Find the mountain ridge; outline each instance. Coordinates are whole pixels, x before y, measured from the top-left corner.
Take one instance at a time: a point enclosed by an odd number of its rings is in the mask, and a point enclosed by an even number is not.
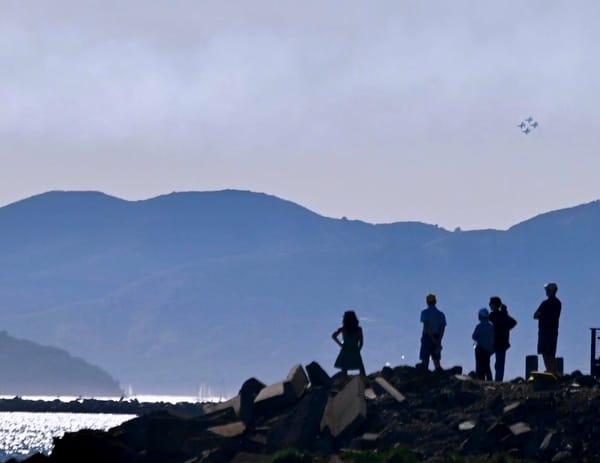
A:
[[[564,334],[558,339],[568,363],[582,368],[589,356],[580,323],[592,324],[600,273],[595,269],[600,250],[592,232],[600,220],[598,201],[540,215],[505,230],[452,231],[415,221],[380,224],[321,216],[300,205],[270,195],[237,190],[177,193],[139,201],[123,200],[97,192],[53,192],[33,197],[34,207],[25,200],[0,208],[0,252],[4,257],[0,270],[0,323],[13,334],[78,352],[94,363],[108,366],[125,384],[171,392],[194,393],[201,382],[223,386],[239,384],[255,360],[266,356],[258,370],[266,382],[293,358],[315,358],[324,365],[331,365],[337,350],[329,338],[345,309],[352,306],[363,319],[366,339],[366,363],[376,367],[400,357],[413,364],[417,359],[420,326],[418,318],[425,293],[436,292],[450,324],[444,353],[449,362],[465,364],[470,360],[470,334],[477,310],[493,295],[500,294],[520,322],[508,360],[508,373],[519,374],[522,356],[535,350],[536,327],[531,315],[543,297],[543,283],[557,280],[567,308],[573,307],[579,319],[564,317]]]

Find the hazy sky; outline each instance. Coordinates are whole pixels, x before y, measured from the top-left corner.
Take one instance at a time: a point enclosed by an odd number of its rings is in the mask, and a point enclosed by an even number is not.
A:
[[[127,199],[145,198],[173,191],[235,188],[266,192],[300,203],[324,215],[353,217],[373,222],[418,220],[453,228],[503,228],[541,212],[600,198],[599,114],[600,93],[598,1],[424,1],[210,1],[86,0],[60,1],[0,0],[0,205],[52,189],[100,190]],[[541,126],[526,137],[515,125],[531,114]]]

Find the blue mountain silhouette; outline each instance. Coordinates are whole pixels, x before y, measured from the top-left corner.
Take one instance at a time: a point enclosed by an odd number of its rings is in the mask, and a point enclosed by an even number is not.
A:
[[[597,267],[600,249],[595,233],[600,223],[600,203],[595,202],[538,216],[504,231],[491,230],[450,232],[436,226],[412,222],[373,225],[359,221],[323,217],[299,205],[269,195],[244,191],[228,191],[175,193],[141,201],[126,201],[96,192],[49,192],[0,208],[0,324],[11,334],[64,348],[106,368],[124,384],[133,384],[135,391],[195,393],[201,383],[232,392],[245,378],[255,375],[264,381],[279,380],[293,362],[317,360],[330,369],[338,350],[330,338],[348,307],[357,311],[365,332],[364,356],[367,370],[379,369],[385,364],[416,363],[420,333],[419,315],[426,293],[435,292],[449,322],[442,364],[463,364],[468,370],[474,362],[470,337],[479,307],[486,306],[490,296],[500,295],[519,324],[513,334],[507,361],[507,375],[523,375],[524,355],[535,352],[537,329],[532,314],[544,297],[543,283],[557,280],[564,309],[559,340],[559,355],[564,355],[566,369],[586,369],[589,361],[589,327],[600,322],[596,314],[600,273]]]

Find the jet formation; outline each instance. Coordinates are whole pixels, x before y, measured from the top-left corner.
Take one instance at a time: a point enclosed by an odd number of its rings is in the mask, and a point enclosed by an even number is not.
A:
[[[530,116],[522,121],[516,126],[522,130],[520,131],[526,135],[529,134],[532,130],[536,129],[539,125],[540,124],[536,121]]]

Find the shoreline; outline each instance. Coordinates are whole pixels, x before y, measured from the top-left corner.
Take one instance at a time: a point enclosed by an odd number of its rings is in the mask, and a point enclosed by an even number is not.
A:
[[[63,401],[59,399],[49,400],[38,400],[24,399],[18,396],[11,399],[6,398],[0,399],[0,412],[38,412],[57,413],[61,412],[68,413],[101,413],[142,415],[156,411],[164,410],[185,416],[198,416],[204,414],[204,406],[215,402],[179,402],[175,403],[167,402],[140,402],[136,399],[113,400],[89,399],[79,399],[68,401]]]

